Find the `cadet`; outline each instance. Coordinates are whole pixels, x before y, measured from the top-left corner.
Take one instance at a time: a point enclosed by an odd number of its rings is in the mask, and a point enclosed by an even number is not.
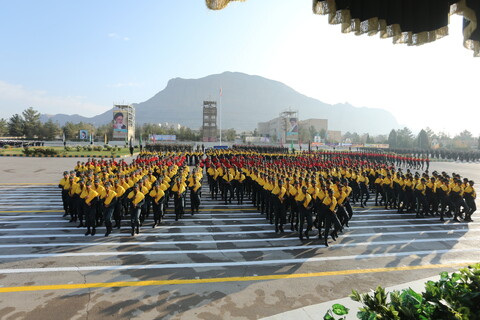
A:
[[[106,229],[105,237],[107,237],[112,231],[112,223],[111,221],[114,210],[117,203],[117,194],[116,192],[112,190],[112,186],[110,182],[106,182],[105,187],[105,192],[102,196],[103,202],[103,219],[105,223]]]
[[[87,233],[86,231],[85,236],[90,235],[94,236],[96,232],[96,207],[98,199],[98,193],[94,190],[93,190],[91,181],[87,181],[86,186],[86,195],[84,199],[85,201],[85,206]]]
[[[128,198],[131,202],[131,209],[130,213],[131,217],[131,235],[139,234],[140,218],[141,211],[143,206],[145,202],[145,195],[141,192],[138,184],[134,184],[133,189],[134,190],[129,193]]]

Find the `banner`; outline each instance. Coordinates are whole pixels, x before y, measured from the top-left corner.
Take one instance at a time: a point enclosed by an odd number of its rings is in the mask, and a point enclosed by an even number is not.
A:
[[[176,141],[176,135],[150,135],[149,138],[149,142],[150,140],[153,144],[154,143],[157,141]]]
[[[89,139],[89,134],[88,130],[79,130],[79,139],[81,140],[85,140]]]
[[[113,113],[113,138],[116,139],[124,139],[128,134],[128,120],[124,111],[120,110],[114,110]]]

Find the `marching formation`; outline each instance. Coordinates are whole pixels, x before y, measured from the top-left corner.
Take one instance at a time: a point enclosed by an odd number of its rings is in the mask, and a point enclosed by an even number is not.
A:
[[[85,163],[78,162],[73,171],[64,171],[64,176],[59,183],[62,193],[63,206],[65,211],[64,217],[70,215],[70,222],[79,222],[78,227],[87,227],[86,235],[95,235],[97,227],[105,223],[106,231],[105,236],[109,235],[114,228],[120,228],[121,222],[125,216],[130,215],[131,236],[138,234],[141,226],[150,213],[153,212],[154,228],[162,222],[165,210],[169,205],[169,199],[174,198],[174,204],[175,220],[180,219],[184,215],[187,191],[190,191],[191,205],[191,213],[198,212],[200,201],[200,189],[204,171],[198,165],[192,169],[185,164],[186,158],[182,153],[169,153],[161,155],[144,153],[131,163],[91,159]]]
[[[208,150],[202,155],[180,151],[162,152],[143,152],[131,163],[92,159],[84,163],[78,163],[74,170],[65,173],[59,184],[66,216],[70,214],[71,222],[79,221],[78,227],[87,227],[86,235],[95,235],[97,226],[105,224],[107,230],[105,236],[109,235],[114,227],[119,229],[122,219],[130,215],[131,236],[137,235],[146,218],[153,212],[153,228],[160,224],[172,198],[176,221],[185,213],[186,197],[190,196],[190,211],[192,215],[199,211],[204,168],[208,179],[209,197],[213,200],[220,200],[227,204],[233,201],[240,205],[248,200],[274,226],[277,233],[283,233],[285,227],[298,232],[299,240],[310,239],[314,228],[318,229],[317,237],[324,240],[326,247],[330,236],[334,241],[348,224],[354,213],[353,206],[365,207],[373,194],[376,206],[383,206],[387,209],[397,209],[398,213],[415,212],[417,217],[438,215],[443,222],[446,215],[456,220],[472,221],[471,216],[476,211],[474,182],[455,174],[433,172],[413,173],[408,169],[396,168],[390,157],[376,153],[348,152],[270,153],[242,148],[231,150]]]

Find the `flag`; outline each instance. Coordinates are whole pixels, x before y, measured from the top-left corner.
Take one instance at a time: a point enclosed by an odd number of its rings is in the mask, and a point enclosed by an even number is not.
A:
[[[154,144],[156,141],[155,135],[152,135],[152,140]]]
[[[63,132],[63,140],[64,144],[66,140],[65,133],[66,132]]]
[[[142,145],[142,135],[140,135],[139,138],[139,145]]]
[[[107,135],[105,132],[104,140],[104,144],[107,144]]]
[[[223,94],[222,89],[222,88],[220,88],[219,95],[222,96],[222,92]]]
[[[128,145],[128,137],[126,134],[125,139],[125,145]]]

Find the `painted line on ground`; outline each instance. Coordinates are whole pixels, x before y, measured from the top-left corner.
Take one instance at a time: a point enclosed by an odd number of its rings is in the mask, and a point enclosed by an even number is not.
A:
[[[290,231],[284,234],[288,237],[280,238],[267,238],[224,240],[190,240],[168,241],[140,241],[118,242],[79,242],[57,243],[10,244],[0,245],[0,248],[16,248],[27,247],[31,248],[36,247],[46,247],[97,246],[128,246],[137,245],[139,246],[189,244],[231,243],[254,242],[273,242],[292,241],[299,242],[297,234]],[[456,233],[464,233],[465,229],[453,229],[451,230],[437,230],[406,232],[387,232],[381,233],[349,234],[344,235],[339,238],[340,241],[354,237],[364,237],[377,236],[377,238],[385,236],[411,234],[419,235],[421,236],[429,234],[440,234],[453,235]],[[468,232],[473,233],[480,232],[480,228],[475,229],[469,229]],[[150,235],[141,233],[136,237],[145,237]],[[312,235],[311,241],[317,241],[316,237]],[[98,236],[104,236],[99,234]],[[437,239],[441,241],[443,239]],[[339,244],[335,244],[336,247]]]
[[[353,260],[359,260],[391,257],[414,256],[425,256],[452,253],[477,253],[480,260],[480,249],[442,249],[440,250],[434,250],[399,252],[392,252],[376,254],[365,254],[344,256],[321,257],[272,260],[248,261],[232,261],[216,262],[194,263],[176,263],[154,264],[130,265],[102,266],[103,265],[91,266],[59,267],[33,268],[24,268],[0,269],[0,274],[40,273],[59,272],[106,271],[135,270],[168,269],[195,268],[218,268],[244,266],[277,265],[310,263],[317,262]]]
[[[418,224],[396,225],[353,226],[349,227],[348,230],[365,229],[374,229],[397,228],[401,228],[428,227],[435,227],[455,225],[457,226],[472,225],[480,225],[480,222],[471,222],[467,224],[463,224],[457,223],[453,224],[446,222],[448,223],[428,224]],[[160,226],[156,229],[167,229],[184,228],[188,229],[195,228],[227,228],[250,227],[257,227],[274,226],[265,222],[264,224],[250,224],[228,225],[207,225],[167,226]],[[63,230],[70,231],[74,230],[72,227],[66,228],[68,227],[52,227],[24,228],[4,229],[0,228],[0,232],[32,231],[54,231]],[[100,227],[96,229],[105,229],[105,227]]]
[[[134,237],[147,237],[152,236],[161,237],[182,236],[195,237],[200,236],[233,235],[256,234],[260,231],[256,230],[254,231],[235,231],[203,232],[179,233],[140,233]],[[84,233],[75,234],[41,235],[37,234],[33,235],[22,235],[0,236],[0,239],[16,239],[39,238],[65,238],[80,237],[85,238]],[[114,233],[110,234],[110,237],[123,237],[134,238],[127,232],[123,233]],[[261,230],[262,234],[275,233],[275,230]],[[95,236],[104,238],[104,234],[98,234]],[[148,229],[153,230],[150,226]],[[71,230],[77,230],[72,228]],[[127,230],[131,230],[129,227]],[[84,231],[85,231],[85,229],[81,229]],[[145,229],[140,229],[143,231]]]
[[[162,280],[132,281],[94,283],[65,284],[28,286],[4,287],[0,287],[0,293],[26,292],[35,291],[77,290],[83,289],[104,288],[139,287],[154,286],[177,285],[214,283],[259,281],[284,280],[322,277],[329,276],[335,276],[361,274],[394,272],[433,269],[446,269],[462,267],[472,263],[471,261],[460,262],[411,266],[389,267],[382,268],[360,269],[356,269],[332,271],[326,271],[313,273],[281,274],[257,276],[229,277],[200,279],[184,279]]]
[[[224,254],[233,253],[256,252],[288,251],[295,250],[320,249],[326,249],[325,244],[319,245],[280,246],[274,247],[234,248],[236,249],[206,249],[184,250],[162,250],[140,251],[125,251],[121,252],[117,251],[90,252],[60,253],[21,254],[4,255],[0,255],[0,259],[20,259],[43,258],[87,257],[112,256],[118,257],[122,256],[151,255],[161,255],[200,254]],[[473,237],[469,238],[463,237],[457,238],[433,239],[410,239],[402,240],[380,241],[354,243],[338,244],[331,248],[344,247],[357,247],[375,245],[396,245],[400,244],[405,245],[420,243],[434,242],[443,244],[444,241],[455,241],[456,243],[465,241],[479,241],[480,237]],[[344,256],[337,256],[338,259]],[[406,248],[403,245],[401,249]],[[395,252],[389,252],[391,255]],[[480,249],[476,250],[480,253]]]
[[[157,230],[168,229],[172,229],[183,228],[187,229],[200,228],[229,228],[252,227],[259,227],[272,226],[266,222],[262,224],[248,224],[226,225],[189,225],[185,226],[181,225],[175,226],[167,226],[161,225],[155,229]],[[75,230],[71,227],[69,228],[59,227],[40,227],[38,228],[26,228],[4,229],[0,228],[0,232],[28,231],[49,231],[68,230],[70,231]],[[96,229],[105,229],[105,227],[99,227]]]

